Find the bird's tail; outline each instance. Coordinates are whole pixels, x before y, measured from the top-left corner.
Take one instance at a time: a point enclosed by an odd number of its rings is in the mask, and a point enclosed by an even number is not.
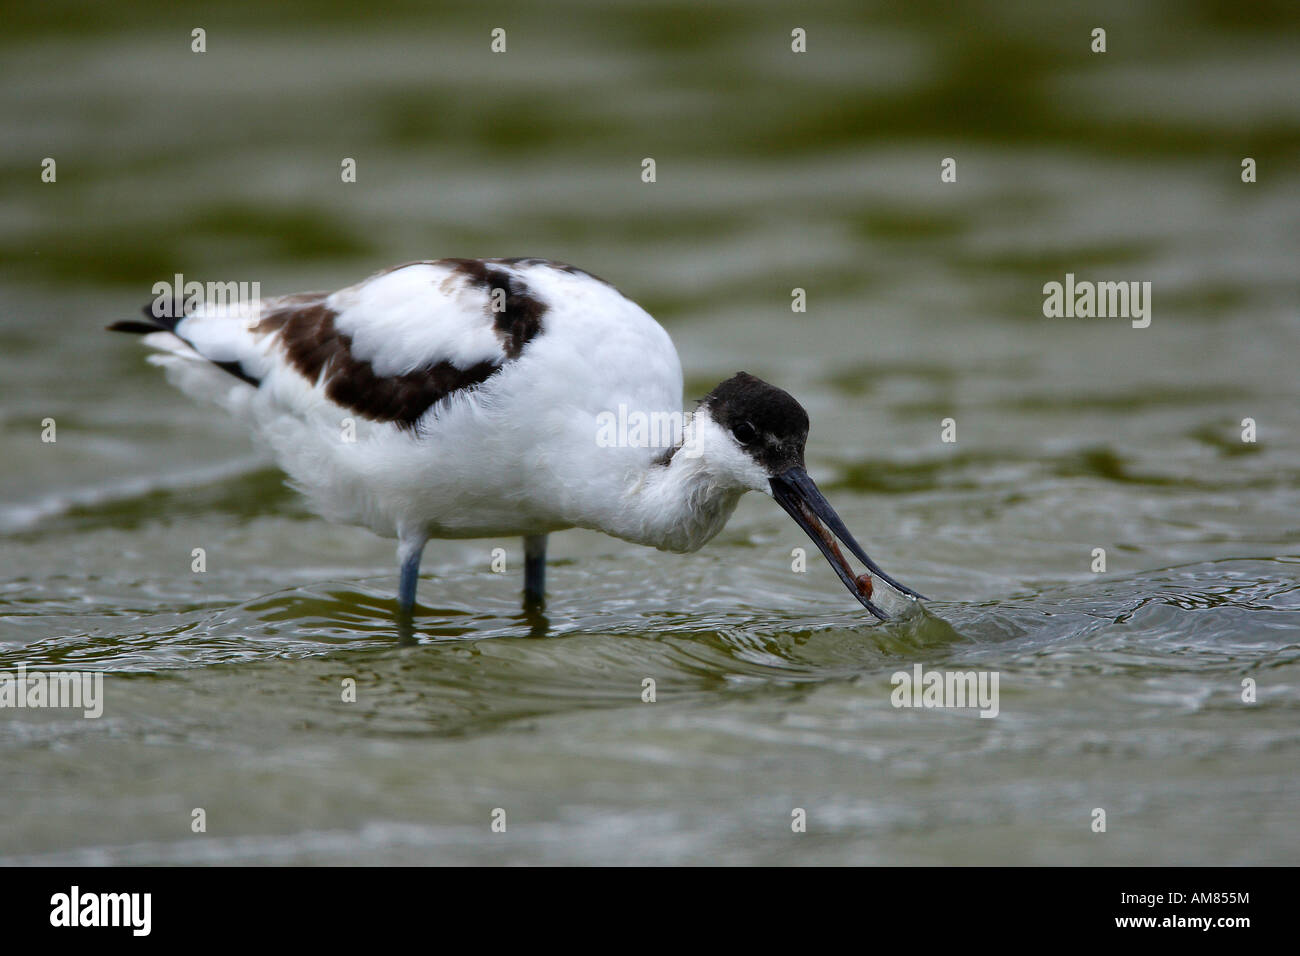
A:
[[[215,310],[201,302],[187,312],[179,296],[169,302],[161,297],[142,308],[144,319],[120,320],[107,325],[107,330],[144,336],[144,344],[153,350],[149,362],[163,367],[170,381],[191,396],[222,405],[237,413],[242,411],[248,400],[246,385],[256,388],[261,379],[246,368],[259,358],[254,339],[240,310]]]
[[[124,320],[111,323],[106,330],[145,335],[161,331],[174,332],[177,325],[184,316],[182,300],[177,299],[170,310],[163,315],[158,315],[157,301],[144,306],[141,311],[148,321],[144,322],[137,320]]]

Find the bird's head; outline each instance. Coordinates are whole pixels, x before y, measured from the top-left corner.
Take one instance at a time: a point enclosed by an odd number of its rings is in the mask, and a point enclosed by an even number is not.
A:
[[[742,371],[713,388],[701,401],[694,418],[695,451],[717,477],[738,486],[770,494],[811,538],[853,595],[874,615],[884,621],[889,617],[870,600],[872,592],[869,575],[857,576],[839,548],[841,543],[878,577],[903,594],[921,598],[918,593],[896,582],[878,567],[856,541],[805,470],[804,451],[810,424],[805,409],[788,393]]]

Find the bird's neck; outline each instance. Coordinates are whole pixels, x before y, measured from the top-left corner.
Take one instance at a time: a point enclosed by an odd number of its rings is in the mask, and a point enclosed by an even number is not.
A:
[[[699,549],[723,528],[746,489],[723,479],[713,472],[704,458],[691,455],[679,447],[667,461],[658,459],[633,479],[610,526],[603,529],[626,540],[674,552],[690,552]]]

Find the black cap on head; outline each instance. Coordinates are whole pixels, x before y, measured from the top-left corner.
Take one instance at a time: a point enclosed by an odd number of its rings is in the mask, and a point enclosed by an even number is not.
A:
[[[840,549],[841,542],[879,578],[903,594],[918,598],[922,596],[885,574],[859,545],[804,468],[803,456],[810,423],[805,409],[786,392],[742,371],[716,387],[700,401],[715,423],[729,432],[754,461],[766,470],[773,497],[812,539],[850,592],[872,614],[884,621],[889,617],[871,601],[872,581],[870,575],[858,575]]]
[[[804,448],[809,429],[808,415],[801,405],[788,393],[745,372],[740,372],[718,385],[700,401],[701,406],[706,407],[714,421],[730,432],[752,457],[770,473],[777,474],[803,464]]]

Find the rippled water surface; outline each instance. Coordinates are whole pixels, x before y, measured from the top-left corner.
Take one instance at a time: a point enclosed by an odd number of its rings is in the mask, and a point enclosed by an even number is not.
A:
[[[28,9],[0,36],[0,438],[0,666],[105,671],[105,714],[0,709],[0,863],[1300,863],[1300,339],[1296,271],[1300,248],[1300,46],[1284,5],[1244,14],[1228,4],[953,6],[944,18],[832,2],[803,9],[591,3],[371,11],[351,6],[211,7],[206,18],[121,4]],[[805,574],[791,573],[791,550],[808,542],[771,500],[749,495],[720,537],[694,556],[670,556],[583,531],[553,535],[546,611],[519,610],[519,541],[434,542],[426,553],[415,639],[404,641],[393,622],[396,575],[391,542],[314,518],[238,424],[173,392],[134,341],[102,333],[172,275],[260,282],[266,294],[342,286],[393,262],[448,255],[537,255],[573,262],[611,280],[665,323],[682,354],[690,399],[742,367],[790,389],[810,411],[809,470],[884,568],[934,598],[882,626],[862,613],[814,551]],[[999,673],[999,715],[892,707],[890,675],[915,666]],[[1152,321],[1043,318],[1042,285],[1065,277],[1152,282]],[[1108,25],[1109,53],[1087,52],[1095,22]],[[508,53],[487,52],[493,26],[508,29]],[[957,158],[958,182],[939,183],[939,159]],[[792,27],[808,29],[809,53],[790,53]],[[511,573],[491,573],[492,548],[507,548]],[[339,183],[341,158],[357,158],[358,182]],[[193,27],[208,29],[208,53],[189,52]],[[1258,183],[1240,182],[1241,157],[1257,159]],[[642,158],[657,159],[657,183],[640,182]],[[39,181],[45,156],[57,160],[57,183]],[[792,809],[807,810],[807,833],[791,833]],[[794,287],[807,290],[807,313],[790,311]],[[1091,832],[1094,807],[1107,810],[1107,833]],[[506,810],[508,831],[490,832],[493,809]]]

